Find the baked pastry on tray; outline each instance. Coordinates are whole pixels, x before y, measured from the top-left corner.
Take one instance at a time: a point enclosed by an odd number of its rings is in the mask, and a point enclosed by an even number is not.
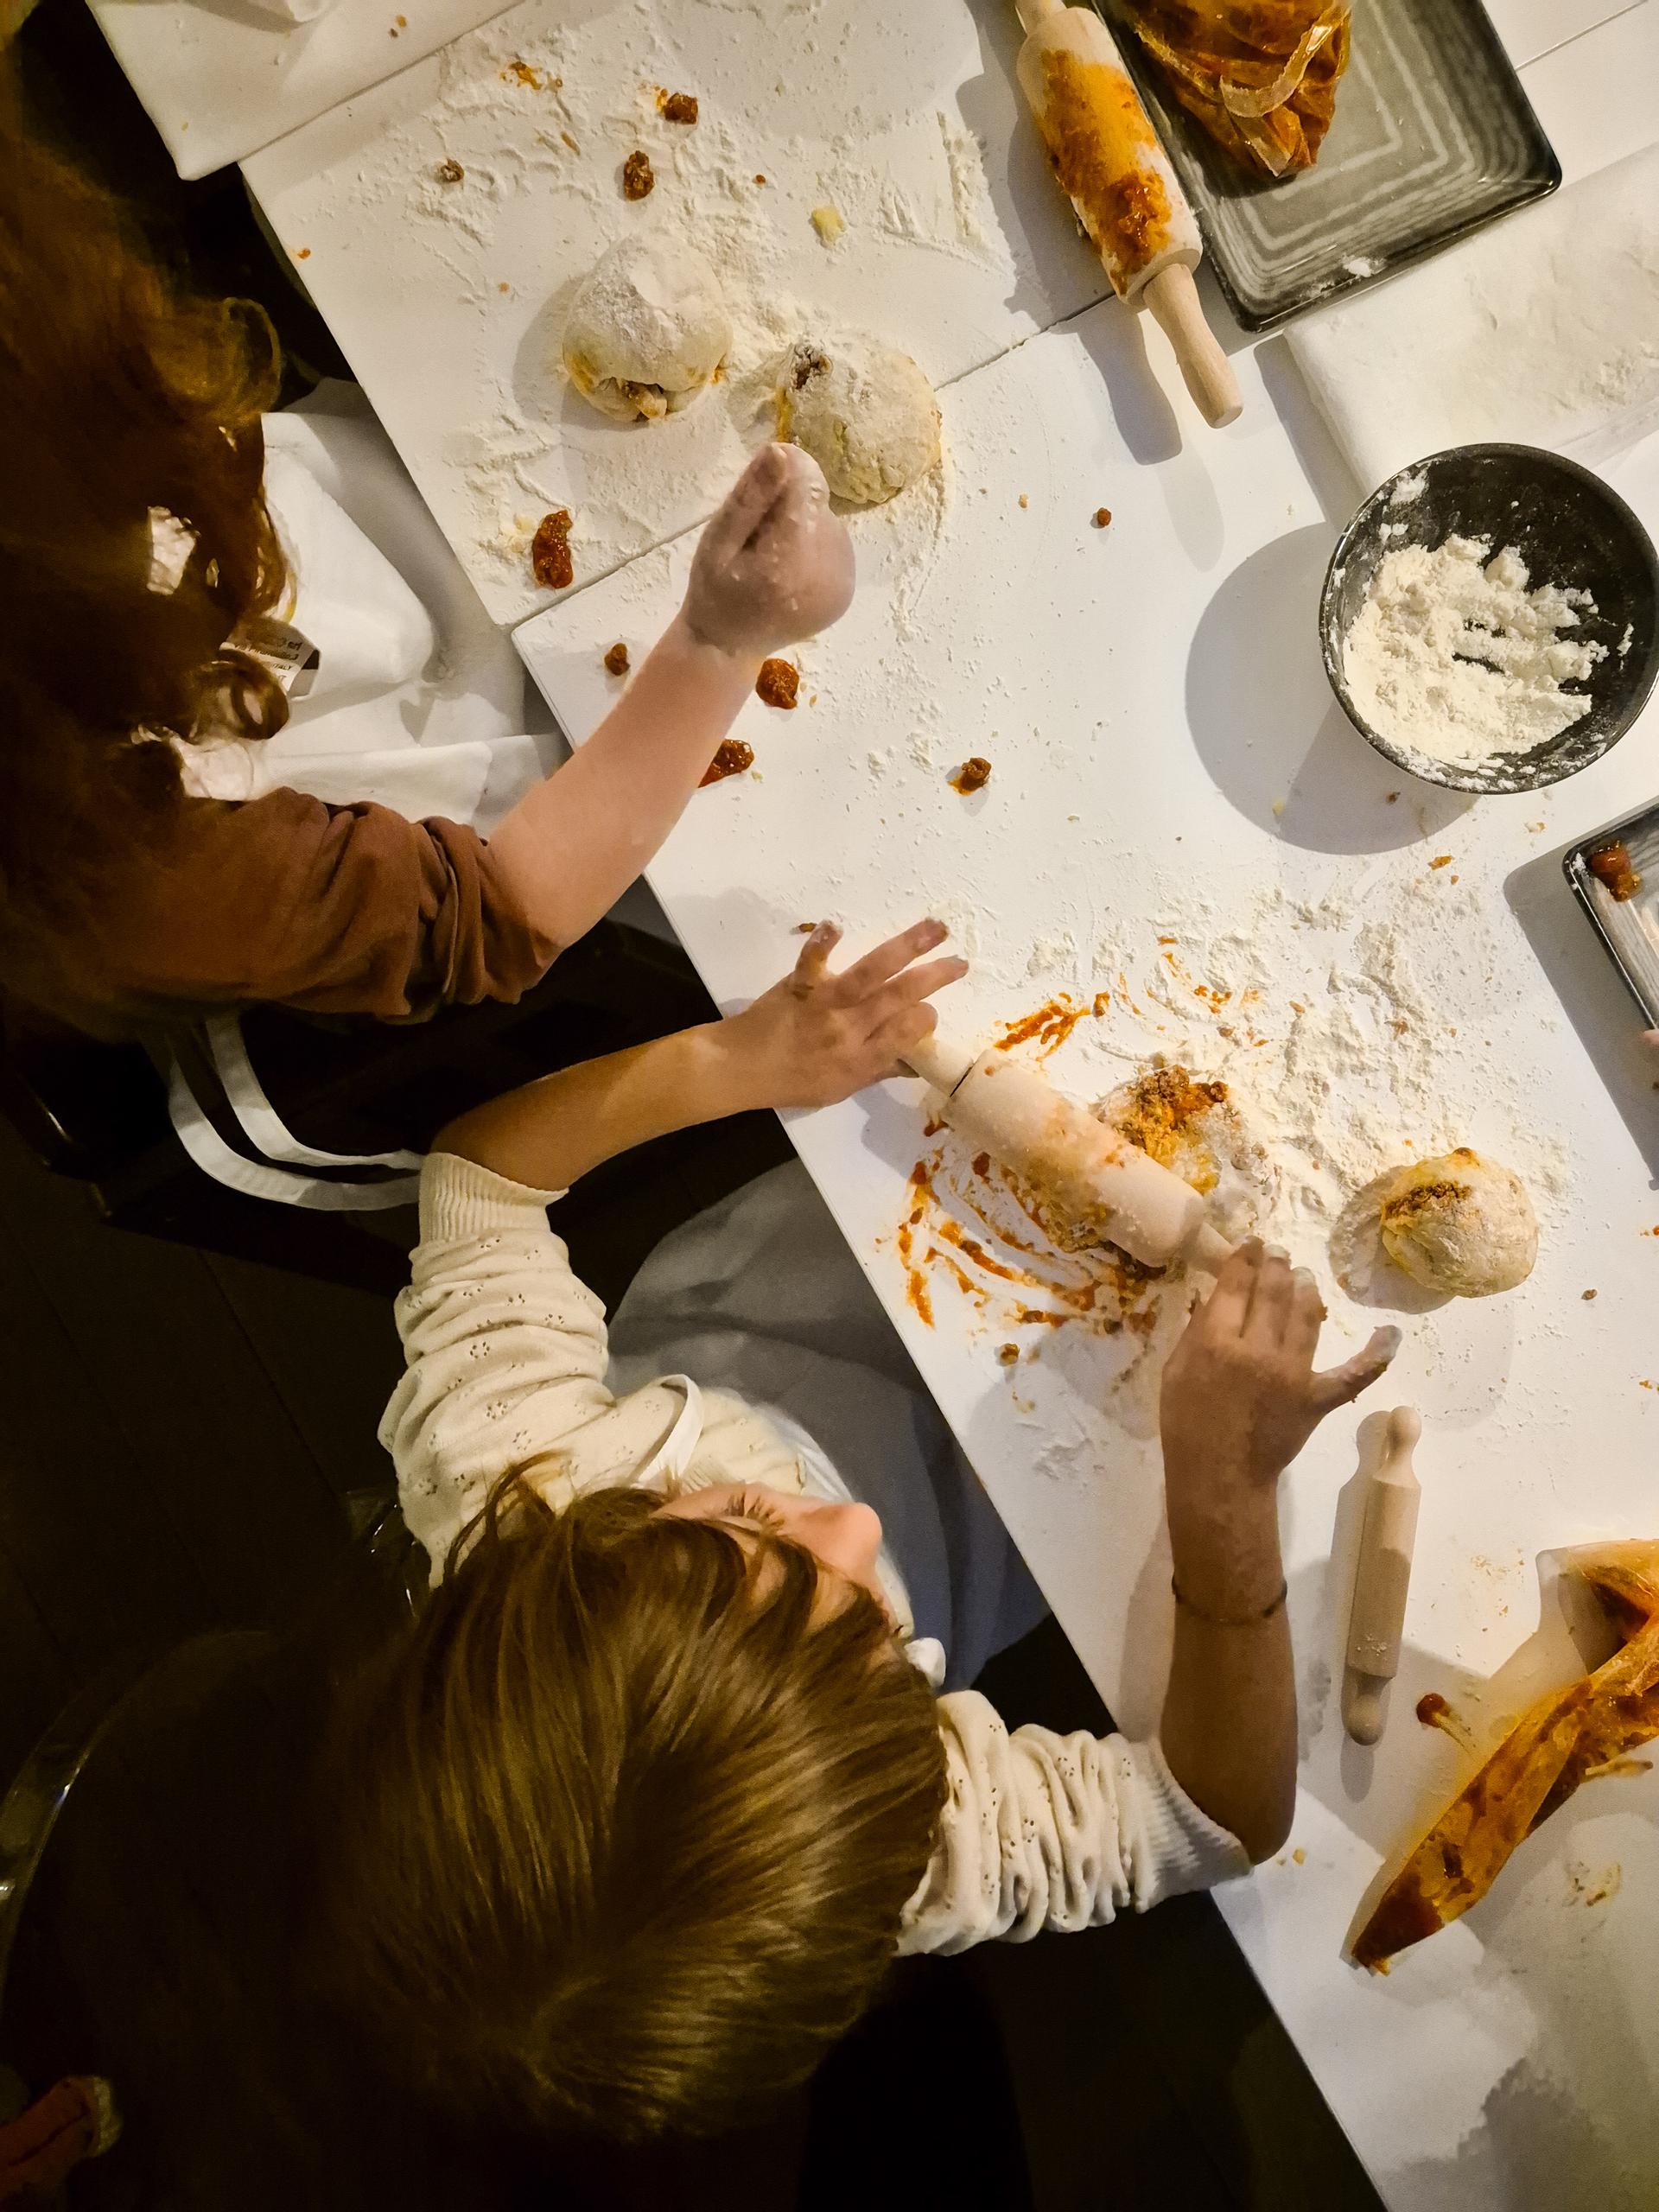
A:
[[[1581,1548],[1567,1557],[1568,1569],[1589,1585],[1623,1639],[1621,1649],[1589,1675],[1538,1700],[1435,1821],[1396,1873],[1352,1947],[1356,1962],[1374,1968],[1463,1915],[1484,1897],[1516,1847],[1573,1794],[1581,1782],[1659,1733],[1659,1539]]]

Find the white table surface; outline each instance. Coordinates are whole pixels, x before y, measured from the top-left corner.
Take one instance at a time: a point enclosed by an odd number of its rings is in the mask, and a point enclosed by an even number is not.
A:
[[[616,0],[527,0],[483,29],[268,149],[245,168],[257,201],[302,276],[480,593],[498,620],[514,621],[550,601],[531,577],[528,541],[547,510],[569,507],[577,588],[705,517],[769,429],[756,372],[801,330],[867,329],[912,353],[939,385],[1096,299],[1108,289],[1099,264],[1062,213],[1012,78],[1019,29],[1007,0],[909,0],[901,9],[828,0],[807,9],[759,8],[715,0],[623,5]],[[601,417],[553,371],[569,293],[607,244],[652,230],[694,239],[716,261],[740,314],[725,383],[646,435]],[[618,166],[633,148],[648,150],[658,182],[640,204],[621,199]],[[655,88],[695,92],[702,113],[693,130],[666,124],[655,111]],[[813,229],[810,211],[827,203],[844,215],[848,233],[830,250]],[[543,79],[539,89],[505,74],[517,59]],[[463,181],[445,186],[434,176],[442,161],[460,162]]]
[[[245,157],[364,89],[434,53],[502,9],[507,0],[337,0],[327,14],[304,25],[288,25],[261,11],[254,0],[89,0],[92,13],[184,179],[194,179]]]
[[[1329,547],[1357,496],[1275,340],[1239,354],[1246,413],[1228,433],[1206,434],[1169,381],[1167,357],[1110,302],[949,382],[944,483],[855,521],[862,588],[848,620],[805,652],[796,714],[745,709],[757,770],[699,795],[649,879],[718,999],[747,999],[793,957],[798,923],[836,912],[867,938],[926,909],[944,912],[976,962],[952,1020],[988,1030],[1058,992],[1111,995],[1049,1064],[1078,1096],[1096,1096],[1154,1050],[1179,1051],[1274,1134],[1286,1181],[1275,1226],[1329,1278],[1318,1129],[1341,1122],[1349,1160],[1466,1138],[1522,1168],[1537,1193],[1545,1235],[1535,1276],[1512,1297],[1417,1315],[1386,1398],[1422,1407],[1424,1506],[1401,1679],[1376,1753],[1347,1744],[1338,1713],[1354,1419],[1330,1423],[1287,1480],[1284,1515],[1305,1744],[1293,1849],[1219,1901],[1274,2004],[1394,2212],[1624,2212],[1659,2197],[1659,2031],[1646,1973],[1659,1887],[1659,1779],[1595,1783],[1522,1849],[1488,1902],[1379,1979],[1356,1973],[1341,1953],[1376,1872],[1451,1792],[1471,1762],[1410,1717],[1421,1691],[1440,1689],[1490,1742],[1539,1686],[1572,1669],[1553,1597],[1540,1609],[1540,1557],[1577,1541],[1658,1531],[1659,1357],[1646,1332],[1659,1281],[1659,1101],[1627,1000],[1561,887],[1560,849],[1659,785],[1658,705],[1602,764],[1550,793],[1474,804],[1400,785],[1340,717],[1319,669],[1311,611]],[[791,1126],[794,1141],[1102,1691],[1126,1726],[1152,1725],[1168,1627],[1158,1480],[1138,1339],[1013,1321],[993,1279],[977,1306],[932,1268],[933,1326],[909,1305],[895,1242],[924,1139],[919,1086],[893,1086]],[[1494,8],[1570,178],[1651,137],[1659,0],[1635,7]],[[643,648],[673,606],[691,544],[664,542],[518,629],[524,657],[567,730],[580,741],[614,694],[599,657],[617,637]],[[421,360],[373,337],[351,287],[372,281],[362,259],[320,297],[447,529],[455,506],[432,454],[447,391],[464,408],[482,347]],[[379,95],[302,136],[340,163],[366,162]],[[1628,499],[1659,530],[1659,449],[1651,442],[1615,472]],[[301,162],[264,163],[261,196],[285,239]],[[970,751],[993,759],[991,785],[964,802],[944,772]],[[1377,1314],[1333,1294],[1332,1350],[1357,1342]],[[1322,1101],[1309,1095],[1332,1052],[1352,1046]],[[1192,995],[1193,978],[1236,990],[1230,1010]],[[1010,1372],[995,1356],[1010,1340],[1029,1354]]]

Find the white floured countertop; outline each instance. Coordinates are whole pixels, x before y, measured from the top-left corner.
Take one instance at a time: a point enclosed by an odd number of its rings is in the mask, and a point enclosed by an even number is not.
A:
[[[505,0],[336,0],[327,13],[305,24],[287,24],[251,0],[88,0],[92,10],[183,177],[192,180],[245,157],[342,101],[417,61],[500,10]]]
[[[1239,354],[1244,417],[1210,435],[1181,396],[1162,339],[1120,309],[1060,209],[1010,79],[1017,33],[1007,0],[931,0],[871,10],[847,0],[529,0],[250,162],[251,184],[493,613],[512,620],[526,661],[567,728],[585,736],[618,690],[601,656],[622,639],[637,661],[676,603],[691,536],[754,435],[753,366],[804,315],[842,317],[911,350],[942,387],[947,459],[938,475],[854,523],[861,588],[847,621],[804,652],[798,709],[745,709],[754,770],[697,795],[650,879],[717,998],[744,1001],[793,961],[801,925],[836,912],[865,941],[931,909],[975,962],[950,1019],[979,1030],[1046,1012],[1056,1080],[1091,1099],[1160,1052],[1224,1082],[1276,1173],[1274,1229],[1331,1282],[1333,1358],[1389,1314],[1342,1219],[1346,1195],[1382,1166],[1468,1140],[1527,1177],[1543,1231],[1537,1272],[1515,1295],[1405,1315],[1408,1345],[1379,1402],[1421,1406],[1423,1509],[1402,1672],[1376,1751],[1348,1745],[1338,1713],[1357,1415],[1332,1421],[1287,1480],[1284,1513],[1305,1750],[1293,1847],[1219,1901],[1274,2004],[1394,2212],[1646,2212],[1659,2174],[1659,2036],[1646,1968],[1659,1895],[1659,1777],[1595,1781],[1522,1848],[1482,1907],[1373,1980],[1341,1956],[1369,1885],[1472,1764],[1411,1707],[1438,1689],[1488,1743],[1571,1661],[1552,1593],[1539,1624],[1539,1555],[1592,1538],[1659,1533],[1659,1062],[1560,875],[1561,848],[1659,790],[1659,707],[1591,771],[1544,795],[1469,802],[1392,772],[1347,726],[1321,671],[1313,614],[1325,558],[1357,494],[1281,340]],[[894,1084],[791,1126],[798,1147],[1092,1675],[1125,1726],[1151,1722],[1169,1624],[1152,1403],[1159,1353],[1181,1319],[1168,1289],[1120,1282],[1089,1306],[1085,1271],[996,1239],[1031,1233],[973,1164],[925,1130],[920,1086]],[[644,436],[602,423],[547,376],[568,289],[609,239],[652,224],[693,230],[746,300],[729,385]],[[1569,182],[1652,141],[1659,0],[1491,0]],[[528,585],[525,527],[556,504],[573,509],[578,588],[556,606]],[[1650,529],[1659,526],[1659,440],[1611,471]],[[657,191],[629,207],[614,174],[633,144],[651,152]],[[678,135],[655,113],[656,87],[696,93],[702,120]],[[946,778],[971,753],[993,762],[989,785],[964,800]],[[809,221],[827,203],[849,226],[830,251]],[[1241,1153],[1240,1205],[1274,1177]]]
[[[1637,2208],[1659,2159],[1659,2113],[1633,2086],[1659,2059],[1642,1958],[1659,1896],[1659,1785],[1650,1777],[1591,1785],[1519,1855],[1485,1906],[1375,1980],[1342,1962],[1344,1936],[1381,1863],[1461,1777],[1460,1754],[1411,1714],[1430,1688],[1493,1736],[1526,1696],[1483,1685],[1535,1625],[1535,1554],[1596,1536],[1659,1531],[1659,1357],[1649,1324],[1659,1299],[1659,1102],[1629,1006],[1560,881],[1558,848],[1659,784],[1656,710],[1598,767],[1552,793],[1478,804],[1402,779],[1351,731],[1325,686],[1314,628],[1318,583],[1335,535],[1248,357],[1243,422],[1217,437],[1149,403],[1122,428],[1122,321],[1109,302],[950,388],[942,478],[856,521],[861,588],[848,620],[801,653],[801,706],[744,711],[755,769],[699,795],[649,875],[718,999],[742,1001],[784,972],[804,922],[836,913],[867,941],[930,910],[950,919],[975,972],[952,995],[950,1023],[981,1032],[1061,1001],[1087,1011],[1047,1066],[1076,1095],[1095,1098],[1158,1052],[1225,1084],[1279,1170],[1274,1230],[1326,1280],[1355,1256],[1332,1238],[1346,1192],[1386,1166],[1470,1141],[1526,1176],[1543,1225],[1538,1272],[1516,1295],[1404,1315],[1409,1341],[1382,1402],[1421,1406],[1423,1509],[1402,1671],[1380,1750],[1347,1745],[1337,1707],[1349,1535],[1333,1542],[1357,1416],[1333,1419],[1287,1480],[1285,1514],[1306,1753],[1294,1851],[1221,1901],[1274,2004],[1392,2206]],[[1018,1319],[1051,1298],[989,1272],[948,1232],[921,1274],[933,1325],[915,1309],[899,1242],[925,1161],[935,1190],[983,1196],[968,1162],[924,1133],[920,1087],[891,1084],[791,1130],[929,1382],[1121,1723],[1153,1725],[1169,1618],[1152,1413],[1157,1353],[1181,1318],[1166,1294],[1122,1329]],[[566,728],[585,734],[614,692],[600,658],[620,637],[639,654],[673,606],[690,541],[681,541],[524,626],[519,647]],[[922,1204],[912,1262],[951,1217],[991,1256],[1023,1265],[950,1196]],[[1333,1292],[1332,1358],[1390,1313]],[[1659,524],[1659,448],[1623,487]],[[970,752],[994,764],[985,791],[960,798],[946,774]]]
[[[685,0],[672,8],[652,0],[528,0],[416,68],[318,121],[246,165],[250,182],[457,551],[497,620],[512,621],[547,601],[531,577],[527,543],[546,511],[569,508],[577,588],[706,515],[767,429],[763,365],[802,330],[866,329],[912,353],[940,385],[1103,295],[1105,276],[1064,212],[1011,76],[1020,32],[1008,0],[921,0],[873,10],[851,0]],[[728,379],[668,423],[626,428],[609,423],[569,388],[556,366],[566,302],[604,246],[642,229],[694,241],[722,273],[738,315]],[[658,182],[643,202],[621,197],[620,163],[636,147],[649,154]],[[658,89],[696,94],[699,123],[678,127],[657,113]],[[810,219],[817,207],[836,207],[848,230],[827,248]]]

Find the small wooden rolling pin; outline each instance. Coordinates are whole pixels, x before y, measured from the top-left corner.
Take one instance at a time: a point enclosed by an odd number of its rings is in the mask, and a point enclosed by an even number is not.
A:
[[[1232,1249],[1207,1220],[1200,1193],[1080,1105],[1055,1090],[1038,1071],[994,1049],[982,1053],[937,1031],[907,1054],[908,1065],[941,1094],[943,1117],[970,1146],[984,1149],[1023,1178],[1070,1223],[1114,1243],[1146,1265],[1160,1267],[1179,1259],[1215,1272]]]
[[[1210,425],[1223,427],[1241,414],[1240,391],[1230,361],[1207,325],[1192,275],[1203,255],[1197,221],[1106,27],[1093,10],[1054,0],[1017,0],[1018,18],[1028,35],[1018,58],[1017,72],[1059,181],[1097,251],[1116,294],[1133,308],[1148,308],[1175,349],[1188,391]]]
[[[1366,1475],[1363,1510],[1351,1613],[1342,1706],[1344,1724],[1351,1738],[1363,1745],[1375,1745],[1383,1730],[1383,1694],[1397,1670],[1420,1503],[1420,1490],[1412,1456],[1421,1433],[1421,1419],[1415,1408],[1403,1407],[1365,1420],[1359,1429],[1360,1471]]]

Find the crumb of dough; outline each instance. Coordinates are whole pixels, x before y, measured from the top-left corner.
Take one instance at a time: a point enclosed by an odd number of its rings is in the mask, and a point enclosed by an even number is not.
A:
[[[622,188],[624,197],[631,201],[638,201],[649,195],[654,188],[654,174],[648,156],[641,150],[636,149],[627,156],[622,168]]]
[[[797,706],[800,673],[793,664],[781,658],[769,658],[763,662],[755,683],[755,692],[764,703],[779,709],[791,710]]]
[[[952,789],[961,795],[967,796],[982,789],[988,781],[992,772],[992,764],[982,756],[969,756],[947,779]]]
[[[629,652],[626,643],[619,640],[610,647],[603,657],[603,664],[607,672],[613,676],[620,677],[628,671],[630,664]]]
[[[543,588],[562,589],[573,582],[574,568],[569,537],[573,520],[569,510],[563,508],[547,513],[535,532],[531,549],[532,570],[536,583]]]
[[[1010,1342],[998,1345],[995,1357],[1002,1366],[1011,1366],[1016,1363],[1020,1357],[1020,1349],[1017,1344]]]
[[[1029,499],[1027,493],[1022,493],[1019,495],[1018,505],[1022,510],[1029,508]]]
[[[817,926],[817,922],[804,921],[795,925],[795,933],[804,935],[810,935]]]
[[[1598,1296],[1598,1291],[1594,1288],[1587,1288],[1581,1294],[1582,1300],[1586,1302],[1594,1301]]]
[[[830,205],[825,204],[811,209],[810,219],[822,242],[827,246],[834,246],[845,233],[847,225],[838,210]]]
[[[1110,510],[1102,505],[1095,511],[1091,519],[1093,526],[1098,529],[1103,529],[1110,524],[1112,518]]]
[[[708,769],[700,780],[701,788],[741,772],[752,766],[754,758],[753,750],[745,741],[728,738],[720,745]]]
[[[438,181],[447,184],[456,184],[464,181],[465,170],[461,164],[454,159],[447,159],[436,166],[435,175]]]
[[[1450,865],[1452,855],[1440,855],[1431,860],[1429,866],[1432,870],[1440,870]]]
[[[688,93],[659,89],[657,95],[658,110],[666,121],[676,124],[694,125],[698,122],[699,106],[697,97]]]

